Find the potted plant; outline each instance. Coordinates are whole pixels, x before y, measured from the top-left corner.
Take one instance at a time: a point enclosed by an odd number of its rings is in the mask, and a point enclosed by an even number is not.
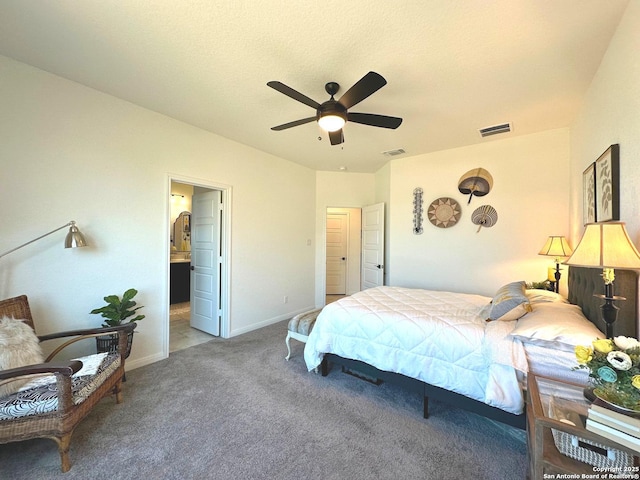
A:
[[[137,304],[133,299],[138,292],[136,289],[131,288],[124,292],[122,299],[117,295],[109,295],[103,298],[107,305],[92,310],[90,314],[99,314],[105,319],[102,325],[104,327],[116,326],[132,322],[136,322],[145,318],[145,315],[135,313],[144,306],[137,306]],[[106,335],[96,338],[98,352],[116,352],[118,345],[118,335]],[[126,359],[130,354],[133,337],[133,330],[128,335],[127,350],[125,356]]]

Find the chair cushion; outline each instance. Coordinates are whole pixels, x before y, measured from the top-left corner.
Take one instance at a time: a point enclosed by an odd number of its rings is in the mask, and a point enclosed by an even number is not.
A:
[[[57,389],[57,384],[54,377],[49,376],[34,381],[24,387],[19,391],[8,396],[0,398],[0,421],[57,411],[58,406]],[[92,394],[121,364],[120,354],[111,354],[97,354],[102,358],[94,374],[84,375],[82,370],[76,373],[72,378],[72,392],[74,404],[80,404]]]
[[[288,324],[288,330],[303,335],[308,336],[312,329],[318,315],[322,309],[315,309],[296,315],[290,320]]]
[[[4,370],[42,363],[44,358],[39,341],[32,328],[23,320],[19,320],[7,317],[0,318],[0,370]],[[25,384],[29,381],[29,377],[21,377],[19,379],[0,385],[0,398],[16,392]]]

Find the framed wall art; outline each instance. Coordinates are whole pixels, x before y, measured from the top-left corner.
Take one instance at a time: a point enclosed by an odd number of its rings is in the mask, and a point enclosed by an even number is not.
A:
[[[596,203],[595,194],[596,196],[595,187],[595,161],[583,171],[583,224],[592,223],[596,222]]]
[[[619,144],[613,144],[595,161],[595,180],[596,222],[617,221],[620,219],[619,167]]]

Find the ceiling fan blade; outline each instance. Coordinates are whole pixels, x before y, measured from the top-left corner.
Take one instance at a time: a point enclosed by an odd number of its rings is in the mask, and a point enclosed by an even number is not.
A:
[[[319,103],[286,85],[278,81],[271,81],[266,84],[276,90],[290,97],[315,109],[319,109],[320,105]]]
[[[361,113],[348,113],[347,118],[349,122],[358,123],[373,126],[394,129],[399,127],[403,120],[402,118],[375,114]]]
[[[340,144],[344,142],[344,137],[342,129],[333,132],[329,132],[329,136],[331,144],[332,145],[336,145]]]
[[[368,73],[355,84],[340,98],[338,102],[348,109],[360,102],[384,86],[388,82],[379,74],[372,71]]]
[[[284,130],[290,128],[308,123],[312,122],[316,120],[316,119],[315,115],[314,117],[310,117],[294,121],[273,127],[272,126],[271,130],[278,131]]]

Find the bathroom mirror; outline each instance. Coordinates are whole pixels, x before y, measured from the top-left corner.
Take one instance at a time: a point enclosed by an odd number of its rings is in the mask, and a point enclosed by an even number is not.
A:
[[[179,251],[186,252],[191,250],[191,213],[188,211],[184,211],[179,214],[174,223],[173,238],[173,244],[176,250]]]

